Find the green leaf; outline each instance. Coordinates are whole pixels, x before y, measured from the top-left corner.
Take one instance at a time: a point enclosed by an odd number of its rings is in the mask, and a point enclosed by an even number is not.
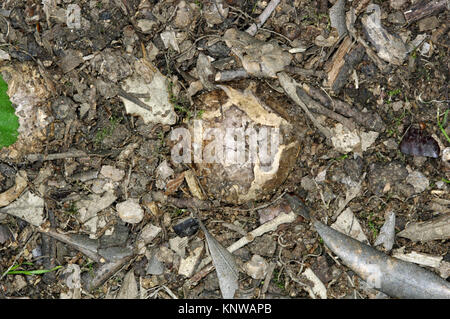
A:
[[[6,274],[11,275],[19,274],[28,275],[39,275],[53,271],[54,271],[63,267],[61,266],[57,266],[51,269],[30,270],[12,270],[17,268],[18,267],[14,267]],[[20,266],[19,264],[18,266]]]
[[[3,79],[0,75],[0,148],[11,145],[17,140],[19,123],[18,118],[15,114],[15,110],[12,106],[12,104],[6,92],[8,87],[7,83]]]

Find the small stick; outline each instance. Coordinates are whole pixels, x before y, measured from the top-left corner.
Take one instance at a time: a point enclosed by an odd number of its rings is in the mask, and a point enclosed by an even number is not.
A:
[[[237,68],[239,69],[228,70],[217,72],[215,78],[215,82],[224,82],[251,77],[244,68]],[[299,67],[291,66],[285,66],[284,69],[287,73],[299,75],[304,77],[308,77],[313,76],[322,79],[326,77],[326,73],[323,71],[312,70],[304,69]]]
[[[238,69],[230,70],[226,70],[221,72],[217,72],[215,77],[215,81],[218,82],[223,82],[230,81],[238,79],[247,78],[249,77],[249,75],[244,68],[240,68]]]
[[[328,109],[318,102],[314,100],[307,94],[303,88],[297,87],[296,93],[311,109],[320,114],[322,114],[343,124],[345,126],[352,132],[356,127],[355,123],[351,120],[333,111]]]
[[[280,0],[271,0],[270,2],[258,18],[258,22],[251,25],[246,31],[246,32],[252,36],[253,36],[257,33],[258,29],[259,28],[263,25],[270,16],[277,6],[279,4]]]
[[[290,77],[284,72],[277,73],[281,85],[287,94],[295,103],[299,105],[308,116],[313,123],[316,127],[327,139],[331,139],[332,135],[331,130],[325,127],[316,120],[309,110],[305,103],[300,98],[297,94],[296,89],[299,85]]]
[[[70,158],[86,157],[89,155],[83,151],[78,150],[74,150],[74,151],[65,152],[61,153],[57,153],[45,155],[41,154],[29,154],[26,159],[30,162],[43,161],[49,161],[61,159]]]
[[[118,95],[130,101],[147,110],[151,112],[152,112],[152,107],[143,102],[136,97],[134,93],[130,93],[123,90],[124,89],[119,88],[118,91]]]
[[[404,12],[403,13],[407,22],[410,23],[431,15],[436,14],[445,9],[448,5],[448,0],[442,0],[438,1],[435,0],[426,2],[422,1],[414,5]]]

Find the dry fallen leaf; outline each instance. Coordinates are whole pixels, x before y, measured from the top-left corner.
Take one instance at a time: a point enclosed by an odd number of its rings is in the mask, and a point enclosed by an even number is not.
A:
[[[234,259],[233,255],[214,238],[207,230],[203,223],[198,219],[199,224],[203,231],[204,232],[208,247],[211,258],[216,270],[219,282],[221,292],[224,299],[229,299],[234,297],[235,292],[238,288],[238,281],[239,275],[237,266]]]
[[[27,186],[27,176],[25,171],[19,171],[16,175],[15,181],[15,185],[6,191],[0,194],[0,207],[2,207],[6,206],[13,201],[17,199],[17,198]]]

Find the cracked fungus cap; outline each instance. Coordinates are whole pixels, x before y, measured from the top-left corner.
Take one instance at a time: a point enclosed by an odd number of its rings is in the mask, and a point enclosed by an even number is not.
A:
[[[285,119],[276,113],[258,97],[248,89],[241,91],[228,86],[219,86],[220,89],[199,96],[196,102],[197,109],[204,110],[201,119],[191,120],[188,125],[192,143],[191,151],[196,175],[202,187],[209,197],[233,204],[239,204],[253,200],[260,200],[273,193],[286,178],[296,162],[300,147],[293,135],[293,126]]]

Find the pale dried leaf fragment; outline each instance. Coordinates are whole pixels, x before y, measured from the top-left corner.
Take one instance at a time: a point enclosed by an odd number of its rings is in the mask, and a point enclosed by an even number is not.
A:
[[[204,232],[208,247],[209,252],[213,263],[216,269],[217,274],[219,282],[219,286],[224,299],[230,299],[234,298],[234,295],[239,286],[238,283],[239,274],[237,266],[234,259],[233,255],[214,238],[208,231],[201,221],[202,220],[198,220],[200,226]]]
[[[110,206],[117,198],[112,190],[106,192],[102,195],[92,194],[86,199],[81,200],[76,202],[75,204],[79,212],[78,216],[79,220],[91,233],[91,237],[95,237],[95,234],[97,230],[97,224],[99,220],[97,213]]]
[[[379,234],[374,244],[376,246],[382,244],[386,250],[386,251],[390,251],[392,248],[394,243],[395,235],[395,213],[392,211],[388,211],[385,216],[385,222],[381,229]]]
[[[168,49],[169,47],[180,53],[180,49],[178,45],[178,42],[176,38],[175,32],[172,30],[167,30],[163,32],[161,32],[160,36],[162,41],[163,41],[165,48]]]
[[[318,297],[321,299],[327,299],[327,291],[325,286],[322,282],[314,273],[310,268],[306,268],[302,275],[307,278],[307,279],[313,283],[312,287],[307,286],[307,290],[311,298],[315,299]]]
[[[178,275],[183,275],[189,278],[193,275],[200,261],[201,256],[203,252],[204,246],[202,243],[201,245],[194,249],[193,250],[189,256],[185,258],[180,261],[180,265],[178,271]]]
[[[359,222],[353,213],[350,208],[347,208],[337,219],[335,223],[331,225],[331,229],[332,228],[353,238],[361,242],[365,243],[369,242],[367,237],[364,233],[362,228]]]
[[[228,47],[230,47],[234,54],[239,57],[244,68],[249,74],[260,77],[268,77],[275,78],[277,72],[281,71],[292,61],[292,55],[275,43],[268,43],[259,40],[251,36],[247,33],[234,29],[228,29],[225,33],[223,37]]]
[[[170,195],[176,192],[181,185],[185,178],[185,172],[183,172],[179,174],[174,178],[169,180],[166,184],[165,196],[166,195]]]
[[[121,170],[109,165],[103,165],[101,169],[100,174],[107,178],[113,180],[111,181],[117,182],[121,181],[125,175],[125,171]]]
[[[0,207],[3,207],[8,205],[12,202],[17,199],[26,187],[27,185],[27,175],[25,171],[22,170],[16,173],[15,181],[15,185],[4,192],[0,194]]]
[[[125,276],[124,281],[123,279],[122,285],[116,299],[138,299],[138,292],[137,283],[134,274],[134,269],[131,269]]]
[[[81,297],[81,271],[80,267],[76,264],[69,264],[63,273],[63,274],[67,276],[66,280],[66,284],[69,289],[70,290],[66,293],[61,293],[60,298],[63,299],[80,299]]]
[[[193,196],[201,200],[205,200],[207,196],[205,196],[200,188],[196,178],[194,174],[191,170],[188,170],[184,172],[184,177],[188,185],[190,191]]]
[[[375,47],[380,58],[390,63],[397,65],[402,65],[407,55],[407,49],[405,43],[398,36],[388,33],[383,27],[381,23],[381,10],[379,6],[374,4],[372,4],[367,7],[367,12],[375,11],[371,15],[363,17],[361,21],[370,41]]]
[[[6,207],[0,209],[0,213],[5,213],[22,219],[34,226],[40,227],[44,220],[44,199],[40,197],[35,195],[29,191],[26,191],[23,195],[13,202]]]
[[[214,89],[214,85],[211,83],[210,79],[213,79],[214,71],[213,66],[212,68],[211,61],[213,59],[203,53],[199,53],[196,66],[198,76],[204,88],[210,90]]]
[[[409,239],[413,241],[419,241],[444,240],[450,238],[450,214],[445,214],[445,215],[438,217],[428,221],[422,222],[417,222],[409,224],[405,229],[397,234],[397,236],[404,237]]]
[[[414,251],[411,252],[406,254],[403,252],[404,248],[403,246],[402,248],[394,250],[392,256],[399,259],[417,264],[424,266],[435,268],[439,268],[440,265],[443,258],[442,256],[435,256],[427,254],[422,253],[418,253]]]
[[[337,29],[339,37],[341,37],[347,33],[346,19],[345,10],[345,0],[338,0],[329,10],[329,14],[330,18],[331,26]]]

